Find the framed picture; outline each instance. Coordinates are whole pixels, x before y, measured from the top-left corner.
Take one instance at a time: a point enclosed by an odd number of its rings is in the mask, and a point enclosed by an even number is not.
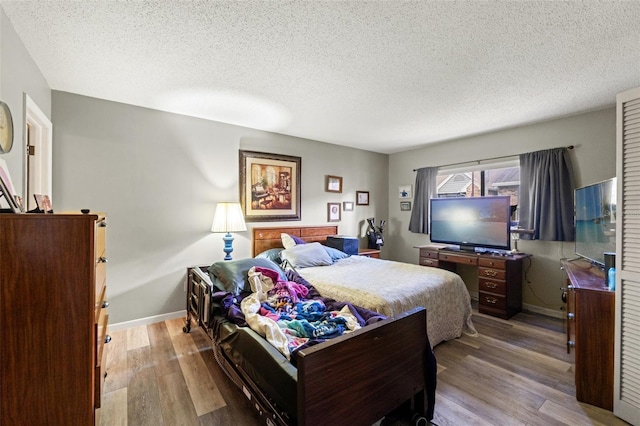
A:
[[[411,202],[407,201],[403,201],[405,202],[400,202],[400,210],[403,211],[410,211],[411,209]]]
[[[356,205],[369,205],[369,192],[367,191],[356,191]]]
[[[326,192],[332,192],[341,193],[342,191],[342,177],[334,176],[327,176],[326,183]]]
[[[50,199],[48,195],[37,194],[33,194],[36,202],[37,209],[45,213],[48,213],[53,212],[52,205]]]
[[[5,159],[0,158],[0,191],[3,195],[3,197],[8,205],[12,212],[17,213],[21,212],[21,210],[17,203],[14,197],[16,193],[9,172]]]
[[[346,201],[344,202],[343,203],[343,211],[353,211],[354,209],[354,203],[350,201]]]
[[[412,186],[410,185],[403,185],[399,186],[399,198],[403,199],[408,198],[412,198]]]
[[[328,222],[339,222],[341,219],[341,214],[340,203],[327,203],[328,211]]]
[[[246,222],[267,221],[301,220],[301,158],[292,156],[239,150],[240,166],[240,201]]]

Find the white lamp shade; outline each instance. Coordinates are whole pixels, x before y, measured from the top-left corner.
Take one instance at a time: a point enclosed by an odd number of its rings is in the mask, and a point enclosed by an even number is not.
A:
[[[222,202],[217,204],[212,225],[211,232],[225,233],[246,231],[246,227],[241,208],[240,203],[234,202]]]

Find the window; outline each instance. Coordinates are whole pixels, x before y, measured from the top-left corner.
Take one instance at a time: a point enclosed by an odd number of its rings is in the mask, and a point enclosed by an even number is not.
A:
[[[464,167],[444,168],[439,171],[437,179],[437,194],[438,198],[451,197],[467,197],[509,195],[511,199],[512,213],[512,221],[517,222],[518,218],[517,208],[519,204],[520,180],[520,173],[519,160],[515,159],[491,164],[483,164]]]

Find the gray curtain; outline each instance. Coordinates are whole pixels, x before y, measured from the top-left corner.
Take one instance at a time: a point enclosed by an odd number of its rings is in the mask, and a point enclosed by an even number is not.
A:
[[[520,204],[519,227],[526,229],[533,229],[533,235],[523,235],[522,239],[535,239],[555,241],[574,241],[575,237],[574,219],[574,203],[573,199],[575,187],[571,162],[567,147],[520,154]]]
[[[436,181],[438,171],[438,167],[425,167],[417,170],[416,175],[414,195],[414,204],[408,229],[410,232],[428,234],[429,230],[429,205],[431,197],[436,197],[437,189]]]

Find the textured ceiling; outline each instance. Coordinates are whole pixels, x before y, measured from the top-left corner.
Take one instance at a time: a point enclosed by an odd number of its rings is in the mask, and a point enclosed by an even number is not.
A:
[[[392,153],[432,143],[615,105],[615,93],[640,85],[640,1],[473,1],[165,1],[0,1],[3,8],[52,89],[69,92],[384,153]]]

